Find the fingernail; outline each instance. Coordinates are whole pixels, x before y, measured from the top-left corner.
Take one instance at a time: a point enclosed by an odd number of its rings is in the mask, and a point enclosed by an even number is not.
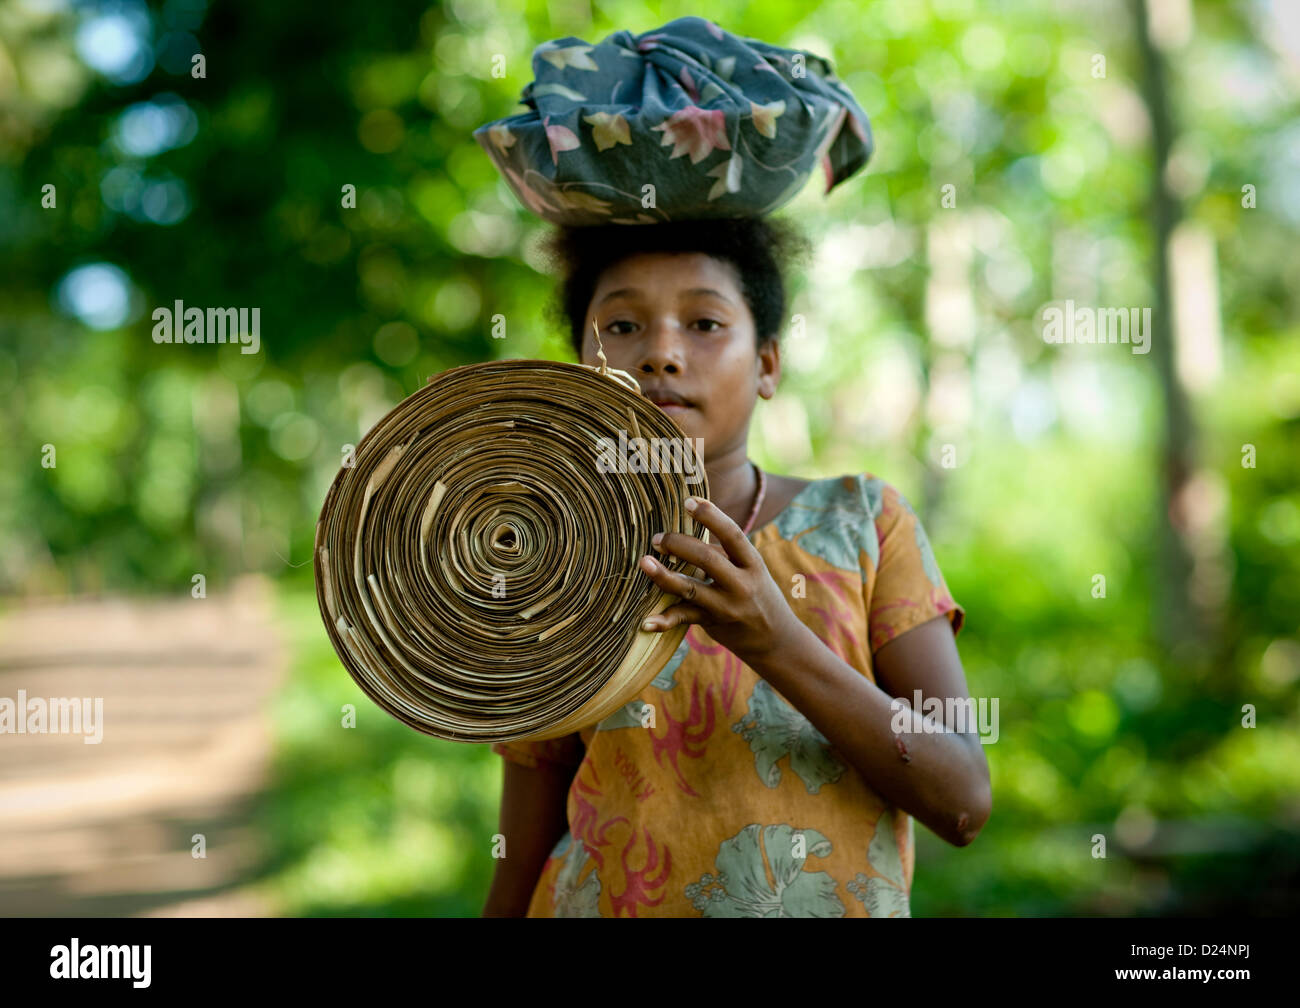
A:
[[[642,558],[642,567],[649,572],[654,572],[658,567],[657,561],[653,558],[648,556]]]
[[[655,629],[657,625],[652,619],[645,619],[642,624],[642,629],[646,631],[651,631]]]
[[[696,508],[698,504],[698,498],[691,496],[686,498],[684,503],[685,509],[689,512],[693,512]]]
[[[651,540],[653,546],[658,547],[661,542],[663,537],[663,533],[656,533]]]

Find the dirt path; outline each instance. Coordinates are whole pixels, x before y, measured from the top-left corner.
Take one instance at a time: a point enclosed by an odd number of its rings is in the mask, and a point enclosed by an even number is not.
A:
[[[0,616],[0,699],[72,697],[103,698],[102,742],[88,745],[83,734],[0,734],[0,916],[262,916],[275,911],[243,886],[263,854],[252,820],[251,800],[263,789],[270,751],[268,701],[285,674],[284,650],[273,629],[272,587],[259,577],[238,581],[228,594],[199,599],[101,599],[21,603]],[[194,834],[203,834],[207,857],[193,857]]]

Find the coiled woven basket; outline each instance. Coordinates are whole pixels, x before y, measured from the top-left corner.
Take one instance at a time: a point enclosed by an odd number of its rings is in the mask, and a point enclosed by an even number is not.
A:
[[[707,532],[683,509],[686,496],[709,496],[702,460],[669,417],[635,391],[636,381],[624,372],[542,360],[506,360],[460,367],[436,375],[373,426],[335,478],[325,498],[316,529],[314,559],[318,604],[333,646],[353,679],[377,705],[412,728],[443,739],[482,742],[553,738],[597,723],[633,699],[665,665],[685,634],[684,626],[658,633],[641,630],[642,620],[679,600],[658,588],[637,566],[655,532],[681,531],[707,542]],[[688,452],[699,481],[688,482],[686,471],[600,472],[597,463],[599,438],[618,441],[620,430],[628,437],[672,439]],[[667,568],[697,577],[701,571],[671,554],[657,554]]]

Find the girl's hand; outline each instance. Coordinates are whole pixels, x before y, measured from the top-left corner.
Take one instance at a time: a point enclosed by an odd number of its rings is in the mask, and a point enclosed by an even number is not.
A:
[[[661,632],[683,623],[699,623],[711,637],[751,666],[794,642],[803,627],[770,574],[759,552],[730,517],[707,500],[688,496],[685,506],[695,520],[709,529],[713,543],[705,544],[695,537],[679,533],[656,533],[651,542],[658,551],[673,554],[702,569],[708,581],[669,571],[649,554],[640,560],[641,569],[662,589],[684,600],[647,619],[642,628]]]

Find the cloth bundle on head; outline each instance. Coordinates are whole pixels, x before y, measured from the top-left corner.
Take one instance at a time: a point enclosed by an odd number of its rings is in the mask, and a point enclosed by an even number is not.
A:
[[[319,608],[335,650],[360,689],[388,713],[421,732],[451,741],[488,742],[557,737],[597,723],[633,700],[668,662],[686,634],[684,624],[663,632],[644,632],[640,622],[676,602],[637,568],[654,532],[680,532],[703,540],[708,531],[683,509],[686,495],[709,495],[703,460],[669,417],[635,391],[636,381],[624,372],[540,360],[503,360],[451,369],[402,401],[365,435],[328,490],[317,526],[314,559]],[[667,569],[695,577],[702,571],[666,553],[660,559]],[[620,454],[625,442],[634,459]]]
[[[644,224],[673,220],[762,216],[792,200],[819,164],[825,173],[826,194],[866,164],[873,150],[868,118],[825,59],[806,51],[786,49],[729,33],[701,17],[683,17],[639,36],[619,30],[595,46],[571,36],[543,43],[533,53],[534,80],[524,88],[521,100],[531,110],[480,126],[473,134],[523,203],[543,219],[559,225]]]

